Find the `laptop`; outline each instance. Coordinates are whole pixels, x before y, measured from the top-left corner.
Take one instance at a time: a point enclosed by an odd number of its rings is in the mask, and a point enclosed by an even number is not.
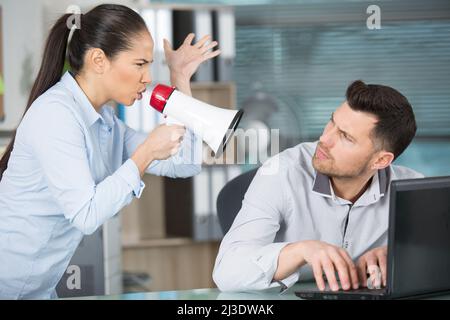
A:
[[[416,298],[441,294],[450,292],[450,176],[391,181],[389,216],[387,274],[386,288],[376,289],[361,288],[354,290],[325,291],[315,290],[295,291],[296,295],[304,299],[324,299],[331,300],[354,299],[368,300],[406,298]]]

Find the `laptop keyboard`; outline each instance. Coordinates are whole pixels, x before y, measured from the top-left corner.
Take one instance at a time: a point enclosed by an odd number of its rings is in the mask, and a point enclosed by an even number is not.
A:
[[[336,292],[332,291],[327,291],[327,293],[332,293],[347,294],[345,293],[354,294],[371,294],[378,295],[382,294],[386,292],[386,290],[385,288],[375,289],[370,289],[366,287],[362,287],[362,288],[348,290],[344,290],[340,289],[340,290]]]

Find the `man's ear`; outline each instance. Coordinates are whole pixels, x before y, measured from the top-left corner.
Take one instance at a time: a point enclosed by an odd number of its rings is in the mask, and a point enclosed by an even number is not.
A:
[[[98,74],[103,74],[108,66],[109,62],[109,61],[105,54],[103,50],[98,48],[92,48],[87,51],[86,56],[86,61],[93,71]]]
[[[392,152],[384,151],[379,151],[376,155],[376,157],[374,162],[372,165],[372,169],[379,170],[383,169],[387,167],[391,164],[394,159],[394,155]]]

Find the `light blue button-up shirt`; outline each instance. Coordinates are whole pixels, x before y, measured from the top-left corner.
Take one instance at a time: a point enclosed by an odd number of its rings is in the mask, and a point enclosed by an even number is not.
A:
[[[144,186],[137,167],[133,160],[129,159],[138,145],[146,139],[147,134],[134,131],[116,117],[112,108],[105,105],[98,114],[70,73],[65,73],[59,82],[35,100],[18,127],[13,150],[6,170],[0,183],[0,298],[22,299],[56,297],[55,288],[84,234],[91,234],[109,218],[113,216],[136,197],[140,196]],[[176,156],[164,161],[154,161],[146,171],[152,174],[173,177],[187,177],[200,173],[201,142],[192,132],[187,131],[181,150]]]

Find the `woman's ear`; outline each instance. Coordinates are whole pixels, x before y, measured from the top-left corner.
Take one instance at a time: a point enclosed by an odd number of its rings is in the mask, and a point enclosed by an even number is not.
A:
[[[105,54],[103,50],[98,48],[92,48],[87,51],[86,56],[86,61],[89,66],[91,70],[98,74],[103,74],[106,70],[109,64],[109,61]]]
[[[379,151],[376,156],[375,161],[372,166],[372,169],[379,170],[383,169],[387,167],[391,164],[394,159],[394,155],[392,152],[384,151]]]

